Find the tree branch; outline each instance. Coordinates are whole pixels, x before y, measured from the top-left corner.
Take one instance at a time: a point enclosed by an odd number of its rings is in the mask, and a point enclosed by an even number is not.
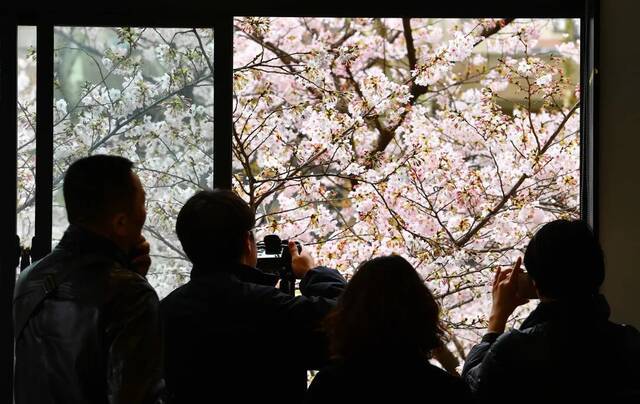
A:
[[[509,191],[489,213],[463,236],[456,241],[456,245],[460,248],[470,241],[472,237],[494,217],[517,192],[521,185],[529,176],[523,173],[518,180]],[[538,157],[542,156],[549,148],[552,144],[554,140],[562,130],[571,116],[576,112],[579,107],[579,102],[577,102],[569,112],[565,116],[557,128],[537,154]]]

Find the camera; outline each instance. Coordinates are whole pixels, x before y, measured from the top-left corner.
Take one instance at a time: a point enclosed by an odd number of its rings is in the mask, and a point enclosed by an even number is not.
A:
[[[280,276],[280,289],[284,292],[293,295],[295,292],[295,277],[292,270],[292,259],[288,245],[289,239],[282,240],[278,235],[266,235],[262,241],[257,242],[258,257],[257,268],[264,272],[274,274]],[[302,247],[300,243],[296,242],[298,253],[302,252]]]
[[[521,272],[523,273],[518,274],[517,285],[517,296],[528,299],[539,299],[535,286],[532,281],[529,274],[525,272]]]

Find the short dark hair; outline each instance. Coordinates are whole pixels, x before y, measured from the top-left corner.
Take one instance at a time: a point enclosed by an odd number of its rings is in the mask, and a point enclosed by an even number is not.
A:
[[[441,345],[443,331],[439,318],[440,307],[432,294],[412,265],[401,256],[392,255],[375,258],[361,264],[347,286],[336,307],[326,318],[324,324],[330,339],[330,348],[333,356],[342,359],[377,357],[383,354],[429,355],[432,350]]]
[[[524,258],[524,263],[527,271],[535,282],[541,295],[552,298],[574,297],[597,294],[605,276],[603,252],[592,230],[586,222],[579,220],[556,220],[544,225],[533,237],[527,247]]]
[[[133,165],[131,161],[123,157],[107,155],[94,155],[77,160],[71,164],[67,170],[64,178],[63,191],[68,220],[72,224],[100,224],[105,218],[121,209],[128,209],[132,204],[135,191],[131,176]]]
[[[188,200],[179,212],[176,223],[176,232],[185,253],[194,264],[206,265],[217,264],[226,264],[238,262],[243,254],[243,245],[246,233],[255,226],[255,213],[243,199],[230,190],[215,189],[208,191],[201,191],[197,193]]]

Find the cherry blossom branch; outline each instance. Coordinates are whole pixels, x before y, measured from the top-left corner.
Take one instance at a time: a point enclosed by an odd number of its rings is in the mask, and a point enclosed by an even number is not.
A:
[[[403,123],[411,107],[417,103],[419,97],[428,91],[428,88],[415,85],[415,77],[411,78],[411,94],[413,95],[404,111],[401,115],[399,122],[387,131],[379,134],[377,144],[373,154],[379,153],[385,150],[395,136],[396,131]],[[404,33],[407,49],[407,54],[409,58],[410,70],[415,70],[417,66],[416,52],[410,22],[410,18],[403,18],[403,25]],[[474,46],[478,45],[483,41],[498,32],[507,25],[513,21],[513,19],[505,19],[498,22],[493,28],[483,30],[480,34],[480,39],[476,42]]]
[[[456,246],[461,247],[468,243],[478,231],[486,225],[506,204],[518,191],[520,187],[528,177],[528,175],[523,173],[512,187],[491,211],[478,223],[473,227],[463,236],[456,241]],[[569,119],[577,110],[580,106],[578,101],[565,116],[557,128],[537,154],[538,157],[543,155],[548,149],[550,147],[554,140],[562,130]]]

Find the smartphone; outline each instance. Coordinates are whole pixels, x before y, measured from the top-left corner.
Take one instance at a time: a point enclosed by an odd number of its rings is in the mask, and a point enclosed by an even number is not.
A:
[[[523,272],[518,275],[518,288],[517,293],[520,297],[528,299],[538,299],[537,291],[528,273]]]

